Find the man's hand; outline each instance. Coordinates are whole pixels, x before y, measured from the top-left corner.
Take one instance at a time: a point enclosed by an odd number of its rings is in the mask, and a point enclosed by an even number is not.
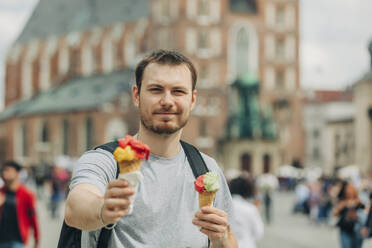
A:
[[[112,224],[116,223],[124,216],[128,214],[130,203],[131,205],[131,197],[134,193],[134,188],[130,187],[128,182],[123,179],[119,179],[111,181],[108,185],[106,192],[104,196],[104,200],[100,215],[102,221],[104,225]]]
[[[212,244],[212,247],[225,247],[225,245],[228,241],[228,214],[222,210],[212,207],[202,207],[195,215],[195,217],[192,222],[195,225],[200,227],[200,231],[208,236]]]

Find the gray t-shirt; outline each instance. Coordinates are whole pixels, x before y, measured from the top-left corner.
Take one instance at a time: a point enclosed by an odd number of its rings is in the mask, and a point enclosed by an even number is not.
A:
[[[140,184],[134,202],[133,214],[125,216],[119,221],[114,229],[108,247],[122,248],[141,247],[171,247],[183,248],[190,247],[194,248],[207,247],[208,240],[207,236],[200,232],[197,226],[192,224],[192,220],[198,209],[198,194],[194,188],[194,175],[182,147],[180,152],[173,158],[163,158],[151,154],[149,160],[143,162],[141,171],[145,179]],[[70,189],[79,184],[88,183],[97,186],[103,194],[109,181],[115,179],[117,167],[112,154],[104,150],[99,149],[92,151],[88,151],[80,158],[79,163],[74,169]],[[232,220],[232,199],[225,179],[215,160],[206,155],[202,154],[209,170],[219,173],[221,186],[215,197],[214,206],[226,212]],[[100,230],[89,232],[82,231],[82,248],[95,248]]]

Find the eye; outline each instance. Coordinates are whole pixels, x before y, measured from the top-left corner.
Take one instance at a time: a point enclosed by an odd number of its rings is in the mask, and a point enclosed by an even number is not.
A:
[[[182,95],[186,94],[186,91],[179,89],[175,90],[173,90],[174,94],[178,95]]]
[[[160,92],[161,90],[161,88],[150,88],[149,90],[152,92]]]

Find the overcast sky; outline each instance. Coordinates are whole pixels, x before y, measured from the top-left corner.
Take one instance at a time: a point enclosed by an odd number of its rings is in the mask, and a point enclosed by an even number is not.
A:
[[[369,42],[372,38],[372,0],[300,0],[300,53],[301,83],[304,88],[337,89],[341,89],[352,83],[370,69],[370,59],[367,48]],[[38,0],[0,0],[0,110],[3,105],[4,62],[6,51],[18,35],[31,13]]]

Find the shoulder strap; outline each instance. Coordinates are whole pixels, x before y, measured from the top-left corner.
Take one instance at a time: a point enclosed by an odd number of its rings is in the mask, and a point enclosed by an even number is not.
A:
[[[106,248],[108,247],[108,243],[113,229],[101,228],[101,231],[98,240],[97,244],[97,248]],[[102,149],[110,152],[113,153],[118,145],[118,143],[117,141],[113,141],[96,147],[93,149]],[[119,171],[119,167],[117,163],[116,179],[117,177],[118,179]]]
[[[196,178],[208,172],[209,171],[203,158],[200,152],[196,147],[181,140],[180,142],[184,150],[192,170],[195,177]]]
[[[199,150],[194,146],[181,140],[180,142],[183,148],[190,165],[193,172],[195,178],[196,178],[208,172],[209,170]],[[208,247],[210,247],[210,241],[208,238]]]

